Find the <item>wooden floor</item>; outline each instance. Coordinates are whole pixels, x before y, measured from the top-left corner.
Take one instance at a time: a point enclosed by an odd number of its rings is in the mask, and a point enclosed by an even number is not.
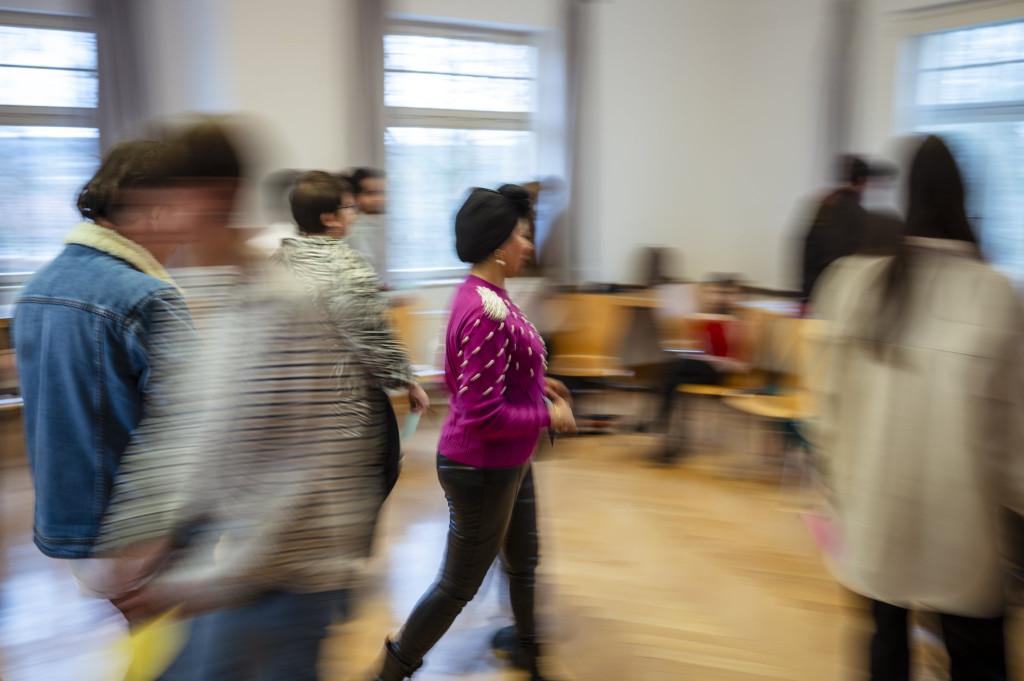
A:
[[[861,605],[832,581],[798,511],[796,492],[780,490],[777,480],[738,481],[736,462],[712,450],[671,468],[653,467],[646,459],[657,443],[643,434],[580,437],[541,451],[536,467],[542,546],[540,601],[543,625],[552,638],[551,678],[570,681],[691,679],[705,681],[750,681],[859,679],[866,626]],[[110,652],[123,633],[123,623],[109,605],[79,595],[64,565],[41,556],[29,540],[31,495],[25,471],[6,472],[2,490],[3,590],[0,605],[0,675],[4,681],[108,681],[117,677],[117,663]],[[348,679],[372,663],[386,634],[393,632],[437,573],[447,526],[446,506],[432,467],[438,423],[427,418],[409,445],[404,475],[386,507],[372,578],[351,620],[336,627],[324,659],[329,679]],[[526,678],[492,656],[487,645],[492,631],[510,622],[501,577],[492,570],[479,595],[428,658],[416,681],[460,678],[491,681]],[[941,653],[919,636],[919,679],[941,679]],[[1017,669],[1024,668],[1022,628],[1015,619],[1009,635]]]

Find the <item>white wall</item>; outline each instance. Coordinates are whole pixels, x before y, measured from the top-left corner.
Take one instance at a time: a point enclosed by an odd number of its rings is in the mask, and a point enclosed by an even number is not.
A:
[[[589,5],[589,49],[584,63],[580,188],[576,203],[585,231],[590,280],[621,281],[633,278],[633,248],[639,244],[661,244],[679,247],[689,277],[712,271],[739,272],[764,285],[789,284],[787,251],[795,203],[818,184],[824,8],[820,0],[636,0]]]
[[[790,284],[790,241],[801,200],[821,183],[820,134],[826,0],[611,0],[587,5],[587,53],[583,62],[577,207],[585,229],[583,248],[587,279],[621,282],[633,278],[633,248],[646,244],[671,244],[683,251],[686,273],[695,277],[709,271],[734,271],[767,285]],[[267,165],[335,168],[364,162],[365,132],[352,103],[356,81],[355,0],[149,0],[155,37],[151,57],[159,111],[238,109],[256,113],[273,126]],[[391,8],[406,15],[456,18],[475,23],[552,28],[561,24],[561,3],[541,0],[510,4],[466,0],[393,0]]]
[[[344,165],[366,163],[369,152],[364,145],[365,135],[357,126],[360,109],[353,101],[359,97],[357,34],[354,18],[356,0],[305,0],[295,2],[228,0],[232,17],[231,32],[235,95],[235,104],[239,109],[258,113],[281,134],[283,147],[279,165],[335,170]]]
[[[562,3],[557,0],[519,0],[515,2],[506,2],[471,0],[389,0],[388,11],[395,14],[418,18],[434,20],[456,20],[487,26],[517,27],[530,29],[543,28],[559,28],[562,23]]]
[[[830,180],[831,163],[823,145],[826,66],[830,55],[829,1],[821,0],[614,0],[588,5],[589,40],[580,110],[582,138],[576,206],[584,228],[585,276],[593,281],[628,281],[635,278],[635,248],[644,245],[675,245],[683,254],[683,272],[694,278],[711,271],[737,272],[760,284],[784,288],[795,285],[795,255],[810,196]],[[899,124],[898,102],[894,99],[901,48],[912,34],[1024,17],[1023,0],[864,0],[856,36],[851,151],[880,155],[891,151],[891,136]]]
[[[371,152],[357,122],[359,109],[351,103],[359,94],[357,72],[359,67],[354,17],[356,0],[302,0],[286,3],[269,0],[151,0],[151,58],[156,115],[165,115],[188,111],[243,111],[257,118],[263,129],[261,141],[267,168],[284,166],[334,169],[366,162]]]
[[[150,10],[151,56],[156,114],[165,115],[187,110],[209,111],[240,110],[258,116],[271,132],[267,165],[333,169],[371,163],[373,153],[359,105],[360,60],[356,18],[358,0],[147,0]],[[534,0],[519,4],[474,2],[467,0],[395,0],[394,10],[409,15],[438,18],[445,17],[482,24],[552,26],[560,3]]]
[[[141,18],[145,24],[142,31],[143,59],[149,77],[147,82],[154,115],[160,116],[190,112],[216,112],[231,107],[234,101],[231,55],[227,35],[220,30],[225,23],[222,4],[216,0],[138,0],[145,3]]]
[[[827,0],[607,0],[586,5],[584,70],[581,87],[577,210],[585,232],[582,244],[586,278],[597,281],[629,281],[634,275],[634,249],[643,245],[673,245],[683,251],[685,272],[694,277],[710,271],[735,271],[765,285],[792,285],[792,252],[805,198],[827,179],[821,141],[825,68],[828,51]],[[264,166],[337,167],[366,163],[370,147],[354,97],[359,97],[355,0],[139,0],[148,4],[147,59],[157,114],[192,110],[242,110],[256,114],[266,123]],[[916,33],[1024,15],[1022,0],[985,0],[951,3],[940,0],[866,0],[859,28],[853,139],[857,149],[871,154],[884,148],[894,127],[895,70],[902,38]],[[469,0],[391,0],[391,9],[404,15],[543,29],[558,28],[563,20],[561,3],[545,0],[504,3]],[[63,11],[81,10],[85,0],[0,0],[4,4]]]

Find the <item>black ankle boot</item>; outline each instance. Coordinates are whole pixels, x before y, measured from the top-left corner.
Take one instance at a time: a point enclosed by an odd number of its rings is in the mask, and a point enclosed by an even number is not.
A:
[[[496,631],[492,637],[491,642],[492,653],[500,659],[507,660],[512,660],[519,647],[519,640],[516,631],[515,625],[509,625]]]
[[[374,681],[401,681],[411,677],[416,670],[422,666],[422,660],[414,665],[403,662],[398,656],[395,649],[395,644],[391,639],[386,639],[384,649],[383,661],[380,669],[374,677]]]
[[[538,666],[538,662],[541,656],[539,644],[535,641],[525,641],[521,640],[518,648],[512,658],[513,665],[518,668],[530,672],[530,681],[551,681],[540,673]]]

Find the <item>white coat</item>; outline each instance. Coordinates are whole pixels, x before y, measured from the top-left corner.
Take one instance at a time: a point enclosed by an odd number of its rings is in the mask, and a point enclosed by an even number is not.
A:
[[[1004,596],[1000,517],[1004,506],[1024,513],[1024,448],[1021,444],[1021,418],[1024,414],[1024,314],[1009,280],[982,262],[968,243],[944,240],[910,239],[915,254],[911,271],[912,292],[897,340],[881,358],[868,340],[891,258],[850,257],[836,262],[816,289],[812,308],[815,314],[830,321],[823,347],[823,367],[814,387],[820,412],[814,433],[823,458],[828,483],[834,493],[841,548],[833,568],[839,581],[855,592],[891,604],[971,617],[993,617],[1002,614]]]

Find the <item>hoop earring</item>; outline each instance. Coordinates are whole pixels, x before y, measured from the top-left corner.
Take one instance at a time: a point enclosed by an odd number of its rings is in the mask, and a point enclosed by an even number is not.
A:
[[[495,262],[501,266],[504,266],[508,263],[504,260],[505,254],[500,251],[495,251]]]

